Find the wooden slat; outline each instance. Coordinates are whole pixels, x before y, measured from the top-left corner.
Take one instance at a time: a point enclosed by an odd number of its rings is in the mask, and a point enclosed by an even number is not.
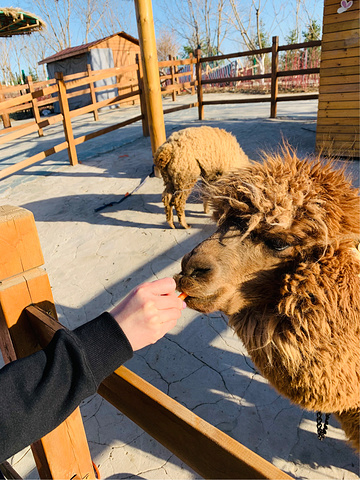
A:
[[[333,110],[329,109],[321,110],[318,111],[318,119],[323,118],[321,117],[334,118],[338,118],[345,114],[347,118],[353,118],[358,119],[359,117],[359,109],[355,108],[350,110],[342,110],[344,111],[338,110]]]
[[[272,101],[270,96],[261,96],[263,97],[244,99],[223,100],[203,101],[203,105],[208,105],[237,104],[258,103],[264,103]]]
[[[360,86],[359,82],[349,83],[350,84],[343,83],[339,84],[333,80],[333,84],[329,84],[321,83],[322,78],[320,80],[319,93],[322,94],[338,93],[341,94],[347,92],[351,93],[352,92],[359,92],[360,88]]]
[[[186,105],[183,105],[164,110],[164,115],[169,113],[173,113],[177,111],[179,111],[196,107],[199,107],[198,102],[194,102]]]
[[[102,71],[102,73],[96,74],[94,73],[90,78],[87,76],[78,80],[70,81],[66,83],[66,87],[68,91],[69,90],[83,85],[89,84],[90,80],[92,82],[103,80],[110,77],[115,76],[115,71],[116,74],[123,73],[130,71],[137,71],[137,64],[124,67],[119,67],[115,69],[111,69],[111,73],[109,70]],[[121,70],[121,72],[118,71]]]
[[[205,421],[165,394],[124,367],[120,367],[111,376],[104,380],[97,392],[144,430],[167,448],[205,479],[285,479],[290,480],[289,476],[215,427]]]
[[[357,10],[352,10],[351,12],[351,9],[341,14],[337,14],[337,9],[333,9],[333,13],[331,13],[327,14],[324,18],[324,26],[338,23],[342,22],[355,20],[359,19],[359,11]]]
[[[332,77],[336,76],[339,80],[343,77],[347,77],[353,75],[359,74],[359,67],[355,65],[353,66],[349,66],[337,68],[321,68],[321,78],[328,77]]]
[[[353,57],[358,57],[360,54],[360,49],[359,47],[355,47],[353,48],[343,48],[338,50],[322,51],[321,56],[321,60],[340,59],[348,58]]]
[[[159,68],[163,68],[171,66],[176,66],[187,65],[196,64],[196,59],[194,58],[191,59],[169,60],[158,62]],[[189,74],[190,74],[190,72],[186,72]]]
[[[322,59],[321,62],[321,69],[326,69],[341,68],[355,66],[359,66],[359,58],[358,56],[355,56],[346,58],[328,59]],[[358,73],[359,69],[357,69],[354,73]],[[322,73],[324,73],[323,70]]]
[[[360,126],[359,124],[355,125],[335,125],[331,124],[333,125],[318,125],[317,128],[317,133],[343,134],[347,134],[358,135],[360,132]]]
[[[359,90],[355,92],[350,92],[336,93],[338,92],[330,93],[323,93],[321,96],[321,101],[323,102],[340,101],[348,101],[359,101],[360,99],[360,95]]]
[[[75,140],[75,145],[78,145],[92,139],[102,135],[113,131],[141,120],[143,115],[139,115],[139,116],[129,119],[120,123],[116,124],[110,126],[94,132],[81,136],[77,137]]]
[[[351,20],[343,21],[341,21],[333,23],[325,24],[323,30],[323,34],[331,33],[341,31],[343,31],[355,29],[359,27],[359,19],[354,19],[354,16]]]
[[[357,156],[360,147],[359,142],[352,141],[348,142],[341,140],[337,140],[336,138],[332,139],[324,139],[320,138],[322,139],[317,139],[320,146],[330,148],[333,152],[337,152],[337,155],[344,156]]]
[[[359,103],[359,95],[354,93],[353,95],[354,95],[353,99],[348,101],[342,101],[344,100],[336,101],[333,100],[329,101],[325,101],[321,98],[318,108],[320,110],[330,110],[328,109],[335,110],[346,110],[347,112],[350,110],[354,110],[358,111],[360,106]]]
[[[341,117],[339,113],[338,117],[329,117],[321,116],[321,121],[318,121],[318,125],[332,125],[357,126],[359,122],[358,121],[356,117]]]
[[[329,51],[336,50],[346,48],[358,48],[359,46],[359,37],[358,35],[356,36],[347,37],[344,39],[336,39],[333,41],[323,41],[322,46],[322,51],[327,52],[325,51]]]
[[[92,112],[95,108],[98,109],[108,106],[113,105],[123,100],[139,95],[139,90],[132,92],[118,96],[107,99],[96,103],[95,105],[91,104],[77,109],[70,112],[70,118],[74,118],[87,113]]]
[[[32,165],[40,161],[53,154],[61,151],[68,148],[68,142],[63,142],[48,149],[15,164],[0,170],[0,179],[4,178],[16,172]]]
[[[35,123],[35,121],[30,121],[30,122],[23,124],[17,125],[12,127],[8,127],[3,129],[0,129],[0,135],[8,134],[13,132],[19,130],[26,128]]]
[[[326,77],[320,76],[320,85],[339,85],[339,87],[343,84],[359,84],[360,76],[359,74],[355,75],[345,75],[340,78],[336,76],[330,76]]]
[[[330,140],[335,140],[339,142],[346,142],[355,143],[359,144],[359,133],[357,134],[333,132],[328,132],[320,133],[317,129],[317,138],[323,140],[332,141]]]
[[[1,138],[0,139],[0,145],[11,141],[37,131],[39,130],[39,128],[38,124],[31,122],[30,124],[21,129],[17,129],[17,130],[12,132]]]

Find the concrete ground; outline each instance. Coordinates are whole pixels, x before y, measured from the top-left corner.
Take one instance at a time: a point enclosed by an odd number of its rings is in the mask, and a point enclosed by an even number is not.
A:
[[[213,231],[214,227],[208,217],[202,213],[202,204],[193,196],[187,204],[187,218],[193,229],[169,229],[166,224],[161,199],[162,179],[147,176],[152,172],[152,158],[149,138],[142,137],[142,126],[138,123],[87,142],[78,148],[80,164],[71,168],[64,152],[0,182],[1,203],[22,206],[34,213],[60,321],[69,328],[74,328],[117,303],[135,286],[144,281],[171,276],[179,271],[182,256]],[[126,366],[203,418],[297,479],[359,479],[359,458],[345,443],[343,432],[332,417],[326,439],[322,443],[317,439],[315,414],[301,410],[276,393],[255,369],[242,345],[227,326],[226,317],[220,313],[204,315],[186,308],[177,327],[156,344],[139,351]],[[95,395],[83,402],[81,409],[93,460],[98,465],[102,479],[198,479],[194,472],[100,397]],[[166,133],[183,128],[202,124],[222,127],[232,132],[251,159],[259,160],[261,149],[276,149],[283,137],[303,155],[314,153],[317,101],[279,103],[277,120],[269,119],[269,104],[229,105],[205,107],[205,121],[197,121],[197,108],[165,115]],[[1,165],[9,164],[42,149],[50,134],[60,137],[59,128],[52,126],[40,140],[35,133],[0,149]],[[95,123],[90,115],[74,122],[75,136],[136,115],[138,106],[100,113],[100,123]],[[11,464],[26,479],[38,478],[29,447],[10,459]],[[359,180],[358,161],[348,163],[357,184]],[[116,203],[146,179],[145,183],[122,203]],[[233,94],[209,94],[205,98],[232,98]],[[196,98],[178,97],[177,103],[187,103]],[[167,98],[165,105],[170,107],[174,104]],[[112,202],[113,206],[95,210]]]

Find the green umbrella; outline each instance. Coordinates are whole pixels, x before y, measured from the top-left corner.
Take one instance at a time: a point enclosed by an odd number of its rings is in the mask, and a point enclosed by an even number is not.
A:
[[[16,35],[20,35],[29,34],[35,31],[41,30],[45,28],[45,23],[40,18],[33,14],[25,11],[19,8],[6,8],[0,7],[0,37],[10,37]]]

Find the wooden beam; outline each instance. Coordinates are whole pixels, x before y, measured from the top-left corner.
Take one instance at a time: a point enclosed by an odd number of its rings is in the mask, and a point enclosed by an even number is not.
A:
[[[183,461],[205,479],[267,479],[290,480],[289,476],[270,463],[196,415],[185,407],[174,400],[132,372],[124,367],[121,367],[101,383],[98,393],[102,396]]]

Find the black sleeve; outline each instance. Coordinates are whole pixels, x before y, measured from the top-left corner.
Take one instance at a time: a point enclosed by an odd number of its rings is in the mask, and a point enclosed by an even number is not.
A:
[[[133,353],[131,346],[124,333],[111,315],[106,312],[95,319],[72,331],[64,330],[57,331],[52,340],[46,348],[29,356],[6,365],[0,371],[0,463],[52,430],[68,417],[83,400],[95,392],[102,381],[124,362],[132,357]]]

